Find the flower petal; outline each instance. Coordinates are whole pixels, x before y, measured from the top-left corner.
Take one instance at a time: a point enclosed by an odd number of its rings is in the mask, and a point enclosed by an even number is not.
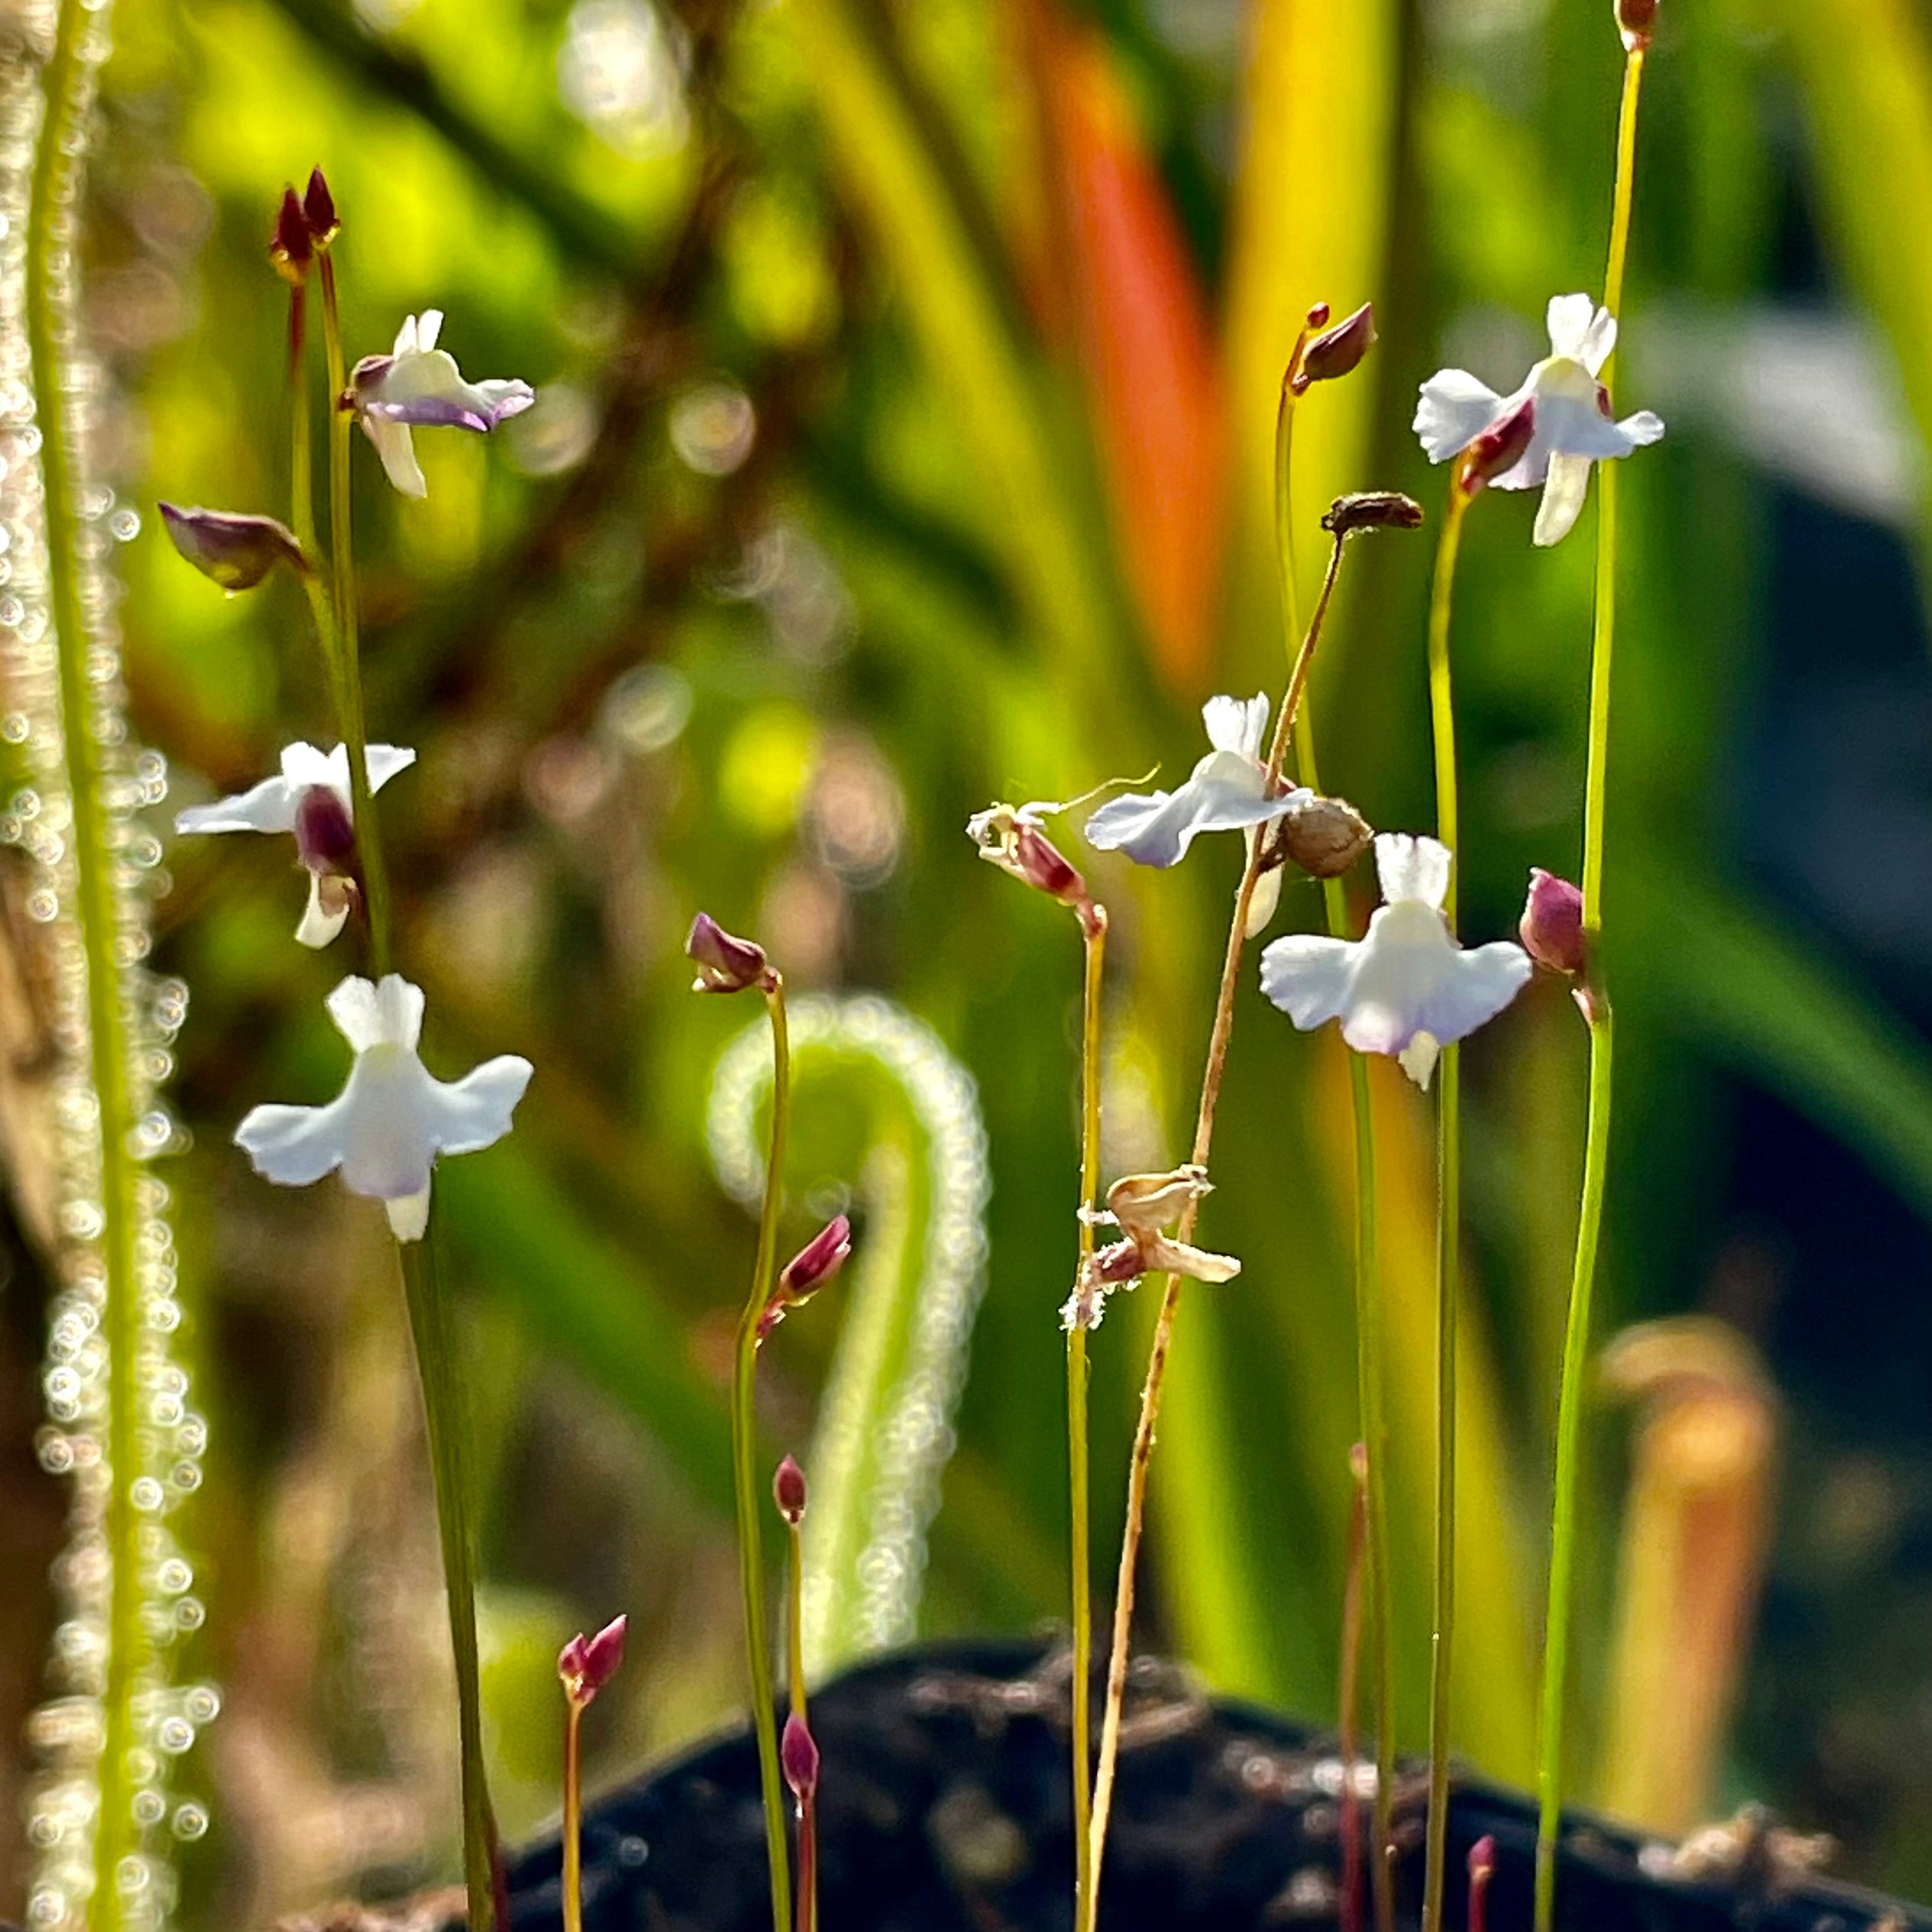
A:
[[[365,769],[371,792],[379,791],[390,779],[415,763],[417,755],[414,749],[372,743],[365,747]],[[346,777],[346,758],[345,755],[344,772]]]
[[[385,976],[378,985],[357,975],[346,977],[329,994],[325,1004],[332,1020],[359,1056],[378,1046],[397,1046],[413,1055],[418,1041],[425,998],[421,989],[394,973]]]
[[[1540,506],[1533,529],[1533,543],[1547,548],[1560,541],[1575,525],[1585,502],[1592,462],[1588,457],[1560,454],[1551,456]]]
[[[431,1081],[430,1122],[439,1150],[454,1155],[480,1150],[495,1143],[510,1131],[512,1114],[532,1076],[532,1064],[519,1056],[501,1056],[486,1062],[454,1083]]]
[[[1426,1030],[1418,1030],[1396,1057],[1403,1072],[1420,1090],[1427,1091],[1441,1051],[1441,1043]]]
[[[1262,955],[1261,983],[1265,997],[1289,1016],[1297,1029],[1306,1031],[1341,1017],[1350,1002],[1360,943],[1315,935],[1295,934],[1272,941]]]
[[[348,788],[347,750],[339,745],[328,754],[303,740],[286,745],[280,756],[281,778],[290,788],[292,797],[299,799],[300,792],[313,787],[328,787],[345,797]]]
[[[373,416],[365,410],[359,412],[359,421],[374,446],[392,485],[404,496],[421,499],[427,496],[427,483],[414,455],[411,432],[408,424]]]
[[[1374,841],[1378,879],[1383,899],[1390,905],[1402,900],[1419,900],[1439,911],[1446,896],[1453,861],[1449,847],[1429,836],[1390,833],[1378,834]]]
[[[424,310],[416,319],[415,347],[425,354],[434,350],[444,317],[444,312],[434,309]]]
[[[247,1152],[256,1171],[278,1185],[308,1186],[342,1164],[346,1151],[349,1117],[345,1095],[326,1106],[317,1108],[281,1105],[260,1105],[251,1110],[237,1128],[234,1141]]]
[[[1505,411],[1505,400],[1472,375],[1458,368],[1442,369],[1422,385],[1413,427],[1431,463],[1440,463],[1459,453]]]
[[[1531,977],[1534,968],[1527,952],[1512,941],[1498,941],[1469,950],[1453,949],[1434,977],[1418,1013],[1418,1027],[1444,1043],[1462,1039],[1508,1007]]]
[[[420,1240],[426,1233],[431,1194],[430,1187],[427,1186],[415,1194],[385,1200],[383,1205],[393,1233],[397,1240],[404,1242]]]
[[[1579,293],[1551,297],[1546,308],[1546,320],[1552,355],[1580,361],[1600,311],[1590,295]],[[1614,339],[1614,321],[1609,322],[1613,342]]]
[[[1217,751],[1200,761],[1187,782],[1171,794],[1128,794],[1106,802],[1086,821],[1086,837],[1098,850],[1122,850],[1138,863],[1164,869],[1179,862],[1195,837],[1202,832],[1239,829],[1277,818],[1300,794],[1292,791],[1272,799],[1262,795],[1263,771],[1235,752]]]
[[[1632,447],[1647,447],[1660,440],[1665,434],[1665,426],[1662,418],[1650,411],[1640,411],[1619,421],[1614,426],[1626,438]]]
[[[1217,751],[1233,752],[1258,764],[1262,763],[1262,748],[1266,738],[1271,708],[1270,701],[1265,693],[1259,693],[1245,702],[1223,695],[1212,697],[1203,707],[1202,715],[1210,743]]]
[[[294,935],[297,943],[316,950],[326,948],[338,936],[347,919],[349,907],[346,896],[342,898],[338,909],[331,912],[322,902],[322,876],[312,872],[309,878],[309,890],[306,906]]]
[[[186,835],[241,831],[277,833],[293,831],[296,795],[282,778],[265,779],[247,792],[205,805],[185,808],[176,815],[174,827],[177,833]]]

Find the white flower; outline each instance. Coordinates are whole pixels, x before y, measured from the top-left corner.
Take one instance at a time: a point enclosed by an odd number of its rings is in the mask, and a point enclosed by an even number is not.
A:
[[[444,317],[441,311],[431,309],[405,318],[390,355],[364,358],[351,372],[349,392],[354,407],[394,486],[404,495],[421,499],[427,494],[426,482],[414,454],[411,427],[447,426],[484,433],[532,405],[535,394],[528,384],[519,379],[491,379],[474,383],[465,381],[452,356],[435,346]]]
[[[1303,1031],[1339,1018],[1344,1040],[1357,1051],[1396,1056],[1413,1081],[1426,1088],[1441,1046],[1465,1036],[1508,1005],[1531,974],[1531,961],[1520,945],[1502,941],[1465,951],[1452,937],[1441,911],[1452,862],[1449,849],[1432,837],[1381,833],[1374,843],[1384,901],[1360,942],[1298,934],[1274,941],[1262,955],[1263,993]]]
[[[1243,702],[1224,695],[1212,698],[1202,709],[1213,751],[1197,764],[1187,780],[1174,791],[1122,796],[1099,806],[1085,822],[1086,838],[1098,850],[1122,850],[1138,863],[1163,869],[1177,863],[1198,833],[1251,828],[1276,819],[1298,799],[1310,796],[1304,788],[1270,797],[1263,755],[1271,704],[1265,695]]]
[[[1531,395],[1535,398],[1534,435],[1516,465],[1495,480],[1495,486],[1506,489],[1544,488],[1533,539],[1539,545],[1554,545],[1570,530],[1582,509],[1592,462],[1620,458],[1662,437],[1665,425],[1647,410],[1616,422],[1607,415],[1608,398],[1596,379],[1616,342],[1616,318],[1581,293],[1552,298],[1546,314],[1552,350],[1511,395],[1502,398],[1464,370],[1441,370],[1422,385],[1413,428],[1432,463],[1456,456]]]
[[[421,1239],[427,1225],[432,1167],[438,1154],[460,1154],[486,1148],[505,1135],[533,1070],[529,1062],[515,1055],[493,1058],[455,1082],[440,1082],[429,1074],[416,1053],[425,1001],[421,989],[392,973],[377,984],[356,976],[344,979],[326,1002],[330,1017],[356,1053],[347,1084],[336,1101],[319,1108],[276,1105],[257,1106],[243,1120],[234,1136],[259,1173],[280,1185],[307,1186],[338,1167],[351,1191],[383,1200],[393,1233],[401,1241]]]
[[[264,781],[247,792],[179,812],[174,827],[179,835],[244,831],[296,834],[299,857],[311,873],[309,902],[295,937],[312,948],[326,946],[336,936],[348,915],[347,899],[327,882],[349,877],[352,869],[352,837],[330,837],[332,825],[347,828],[352,812],[347,747],[339,745],[327,754],[300,741],[283,749],[280,775]],[[415,761],[414,750],[373,743],[366,747],[365,768],[372,794]]]

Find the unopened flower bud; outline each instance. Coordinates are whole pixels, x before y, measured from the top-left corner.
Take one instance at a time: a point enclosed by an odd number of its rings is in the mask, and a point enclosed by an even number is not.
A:
[[[1344,377],[1357,366],[1376,339],[1372,303],[1365,303],[1356,311],[1308,342],[1302,355],[1294,385],[1297,395],[1302,392],[1311,382]]]
[[[587,1706],[615,1675],[623,1661],[628,1619],[622,1614],[588,1639],[580,1632],[563,1647],[557,1661],[559,1676],[569,1701],[581,1709]]]
[[[774,1497],[778,1509],[788,1524],[795,1528],[801,1522],[807,1505],[807,1485],[804,1472],[794,1457],[788,1454],[778,1465],[774,1478]]]
[[[336,205],[322,169],[318,166],[313,169],[303,198],[302,211],[314,247],[318,250],[326,249],[339,231],[340,224]]]
[[[1325,301],[1318,301],[1308,309],[1305,318],[1307,327],[1312,330],[1319,330],[1325,327],[1329,320],[1331,311],[1330,304]]]
[[[1496,1866],[1496,1845],[1493,1835],[1486,1835],[1476,1841],[1467,1855],[1467,1868],[1469,1882],[1469,1903],[1466,1920],[1467,1932],[1487,1932],[1487,1895]]]
[[[1390,491],[1354,492],[1337,498],[1321,519],[1321,527],[1335,536],[1345,536],[1357,530],[1377,528],[1420,529],[1426,519],[1423,506],[1403,493]]]
[[[275,519],[263,515],[186,509],[163,502],[158,506],[172,541],[182,558],[230,593],[256,587],[279,565],[285,565],[304,575],[310,567],[293,533]]]
[[[270,261],[285,280],[298,287],[306,281],[313,257],[313,237],[302,204],[292,186],[287,188],[278,208],[277,220],[269,250]]]
[[[1587,961],[1583,925],[1582,893],[1575,885],[1541,868],[1532,868],[1524,908],[1519,924],[1519,935],[1524,948],[1534,960],[1549,970],[1574,977],[1584,973]]]
[[[815,1796],[820,1774],[820,1754],[806,1720],[795,1711],[788,1716],[781,1740],[781,1763],[786,1783],[795,1797],[802,1802]]]
[[[347,804],[332,786],[313,784],[303,791],[296,806],[294,830],[300,862],[316,876],[353,874],[357,846],[354,827]]]
[[[1648,47],[1654,28],[1658,11],[1659,0],[1615,0],[1616,19],[1626,51],[1634,52]]]
[[[1463,451],[1456,471],[1455,487],[1465,498],[1472,497],[1514,467],[1528,450],[1535,433],[1535,398],[1527,395],[1518,405],[1472,440]]]
[[[1317,879],[1337,878],[1351,869],[1367,849],[1374,836],[1373,828],[1346,799],[1312,794],[1291,806],[1281,818],[1276,838],[1279,849],[1302,869]]]
[[[788,1262],[780,1273],[772,1295],[761,1312],[756,1334],[761,1342],[785,1317],[791,1310],[801,1305],[837,1273],[851,1253],[851,1233],[849,1218],[842,1213],[836,1217]]]
[[[764,949],[755,942],[729,934],[707,914],[701,912],[695,917],[686,941],[685,951],[699,968],[692,990],[702,992],[735,993],[755,987],[768,991],[776,982]]]

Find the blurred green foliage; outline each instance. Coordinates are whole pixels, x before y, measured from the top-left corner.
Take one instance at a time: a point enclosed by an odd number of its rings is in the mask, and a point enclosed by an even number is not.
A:
[[[922,1628],[1020,1628],[1064,1614],[1062,1352],[1053,1315],[1069,1285],[1080,949],[1061,910],[974,858],[961,828],[992,799],[1061,796],[1197,753],[1194,708],[1209,690],[1279,685],[1265,459],[1274,385],[1301,310],[1374,297],[1380,345],[1358,375],[1305,405],[1297,486],[1305,572],[1319,564],[1315,516],[1344,486],[1409,489],[1434,503],[1407,422],[1415,383],[1440,362],[1509,378],[1535,352],[1544,302],[1600,276],[1618,67],[1609,6],[1596,0],[1101,0],[1077,23],[1112,77],[1118,149],[1100,157],[1150,187],[1111,233],[1130,269],[1179,237],[1184,273],[1144,287],[1195,317],[1211,365],[1186,377],[1221,401],[1226,501],[1122,502],[1125,317],[1081,299],[1035,0],[123,0],[95,162],[89,311],[120,386],[107,468],[147,518],[122,558],[139,729],[172,761],[182,803],[269,769],[279,745],[327,729],[300,599],[286,586],[231,601],[185,569],[147,514],[156,498],[286,512],[282,288],[264,259],[277,192],[324,166],[345,221],[339,256],[352,354],[385,349],[405,313],[447,311],[444,339],[472,375],[521,375],[539,406],[491,440],[419,438],[429,496],[390,493],[358,450],[359,541],[373,735],[419,748],[420,765],[384,795],[404,954],[429,992],[432,1067],[508,1050],[539,1071],[512,1141],[439,1177],[491,1475],[488,1604],[508,1819],[540,1814],[555,1642],[629,1611],[634,1660],[591,1727],[606,1770],[717,1723],[739,1695],[723,1402],[752,1228],[712,1173],[703,1134],[714,1066],[745,1016],[691,1000],[679,942],[699,906],[758,935],[800,989],[879,991],[930,1026],[977,1082],[993,1185],[985,1293],[932,1534]],[[1746,768],[1778,707],[1803,704],[1806,653],[1864,650],[1911,715],[1930,715],[1907,561],[1920,539],[1932,46],[1904,0],[1880,7],[1667,0],[1646,103],[1622,394],[1672,421],[1623,497],[1627,613],[1620,655],[1607,866],[1623,1051],[1603,1306],[1618,1323],[1709,1307],[1737,1321],[1786,1384],[1794,1450],[1731,1781],[1847,1836],[1860,1875],[1932,1888],[1923,1686],[1932,1445],[1904,1364],[1932,1370],[1922,1298],[1932,1220],[1932,1053],[1923,971],[1755,861],[1763,788]],[[160,962],[193,990],[177,1101],[198,1138],[178,1167],[179,1226],[214,1446],[193,1531],[211,1609],[204,1667],[226,1688],[201,1767],[216,1829],[192,1866],[193,1918],[255,1923],[322,1891],[446,1869],[454,1819],[437,1659],[432,1542],[399,1310],[375,1270],[379,1246],[333,1188],[290,1198],[256,1183],[228,1143],[261,1098],[314,1099],[329,1089],[339,1050],[320,1011],[341,963],[288,944],[300,882],[270,841],[210,841],[171,853]],[[1238,1283],[1190,1293],[1153,1482],[1144,1639],[1178,1647],[1217,1685],[1329,1713],[1355,1426],[1341,1067],[1330,1043],[1296,1036],[1244,985],[1204,1237],[1245,1262]],[[1540,984],[1472,1047],[1461,1744],[1476,1762],[1524,1777],[1532,1745],[1548,1448],[1580,1135],[1582,1038],[1561,991]],[[1464,928],[1513,923],[1527,866],[1574,868],[1581,774],[1590,548],[1531,552],[1521,501],[1498,502],[1470,529],[1455,640],[1465,737]],[[1166,1164],[1190,1119],[1237,851],[1207,840],[1187,866],[1151,877],[1097,859],[1088,869],[1113,911],[1107,1168]],[[1351,559],[1318,680],[1327,776],[1379,826],[1428,821],[1421,604],[1427,539],[1367,541]],[[1426,1667],[1431,1183],[1420,1106],[1396,1081],[1377,1088],[1386,1149],[1401,1723],[1416,1741]],[[1909,483],[1888,512],[1740,413],[1738,368],[1783,313],[1822,318],[1867,355]],[[1122,1303],[1095,1344],[1095,1521],[1103,1600],[1150,1307]],[[1579,1763],[1587,1763],[1608,1632],[1623,1423],[1594,1428],[1581,1591]],[[1153,637],[1130,545],[1164,518],[1218,588],[1194,656]],[[830,1207],[833,1168],[861,1200],[878,1109],[855,1083],[820,1092],[788,1236]],[[768,1354],[773,1450],[806,1442],[838,1333],[823,1304],[786,1323]],[[1846,580],[1808,633],[1780,603],[1791,545],[1854,526],[1908,588]],[[1896,779],[1907,812],[1889,848],[1917,933],[1932,931],[1921,743]],[[1770,1143],[1835,1151],[1822,1198],[1781,1207],[1740,1181]],[[37,1353],[24,1256],[5,1366],[24,1441]],[[1831,1187],[1875,1203],[1880,1232],[1844,1228],[1820,1285],[1815,1223]],[[38,1490],[18,1506],[25,1577],[52,1553],[57,1504]],[[1815,1380],[1803,1346],[1820,1302],[1843,1331]],[[0,1910],[11,1909],[20,1848],[0,1854]],[[1291,885],[1286,921],[1312,924],[1312,889]]]

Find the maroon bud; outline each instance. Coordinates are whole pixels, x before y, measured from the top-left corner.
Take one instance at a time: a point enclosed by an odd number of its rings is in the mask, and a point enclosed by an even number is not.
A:
[[[1519,922],[1519,937],[1526,951],[1540,966],[1573,977],[1583,974],[1587,964],[1582,893],[1575,885],[1541,868],[1532,868],[1524,909]]]
[[[837,1272],[852,1252],[850,1218],[842,1213],[833,1219],[784,1266],[778,1279],[778,1292],[794,1305],[809,1297]]]
[[[816,1795],[820,1772],[820,1754],[806,1720],[795,1711],[788,1716],[781,1740],[781,1763],[788,1786],[801,1803]]]
[[[1531,395],[1475,438],[1463,451],[1456,472],[1455,487],[1465,498],[1471,498],[1515,466],[1529,447],[1535,431],[1535,398]]]
[[[1321,527],[1335,536],[1345,536],[1361,529],[1384,528],[1413,529],[1423,526],[1426,515],[1420,504],[1399,491],[1354,492],[1337,498],[1321,519]]]
[[[695,918],[686,941],[685,951],[699,968],[693,990],[702,992],[735,993],[755,987],[769,991],[777,980],[762,948],[754,942],[728,933],[707,914],[701,912]]]
[[[1325,301],[1318,301],[1311,306],[1306,313],[1306,324],[1308,329],[1316,330],[1322,329],[1328,323],[1331,312],[1330,304]]]
[[[788,1453],[778,1466],[774,1478],[774,1495],[777,1507],[788,1524],[795,1528],[801,1524],[807,1505],[807,1486],[804,1472],[794,1459]]]
[[[1648,47],[1658,14],[1658,0],[1615,0],[1615,11],[1617,24],[1626,51],[1632,53]]]
[[[1469,1906],[1466,1917],[1467,1932],[1486,1932],[1487,1893],[1495,1868],[1496,1852],[1495,1837],[1485,1835],[1472,1845],[1468,1855],[1467,1866],[1469,1880]]]
[[[579,1632],[563,1647],[558,1660],[558,1673],[568,1699],[580,1709],[587,1706],[615,1675],[623,1661],[628,1619],[621,1615],[588,1639]]]
[[[1313,381],[1335,379],[1349,374],[1359,365],[1376,339],[1372,303],[1365,303],[1353,313],[1313,338],[1304,348],[1294,386],[1299,395]]]
[[[1088,898],[1085,881],[1079,871],[1037,827],[1022,823],[1016,830],[1012,846],[1015,874],[1030,886],[1067,905],[1078,906]]]
[[[270,261],[283,278],[298,287],[306,280],[313,257],[313,237],[302,205],[292,186],[286,188],[280,202],[269,251]]]
[[[349,875],[354,873],[356,849],[355,830],[347,804],[331,786],[309,786],[303,791],[296,804],[294,828],[300,862],[316,876]]]
[[[316,249],[326,249],[341,226],[335,203],[322,169],[318,166],[313,170],[303,198],[302,208],[305,221]]]
[[[275,519],[264,515],[186,509],[163,502],[158,506],[172,542],[182,558],[230,593],[254,588],[279,565],[285,565],[305,575],[310,567],[293,533]]]

